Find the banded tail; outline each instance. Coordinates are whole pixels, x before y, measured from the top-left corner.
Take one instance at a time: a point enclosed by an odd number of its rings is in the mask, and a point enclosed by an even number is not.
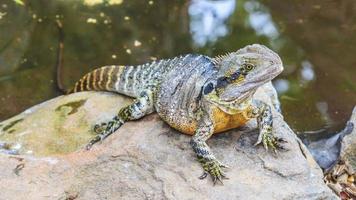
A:
[[[126,70],[127,73],[127,66],[118,66],[115,65],[111,66],[105,66],[94,70],[90,72],[83,76],[80,80],[76,82],[74,88],[73,88],[67,92],[68,94],[83,91],[118,91],[120,89],[118,85],[118,84],[122,78],[123,79],[122,75],[123,75]]]
[[[92,71],[87,74],[80,79],[75,85],[73,89],[66,93],[71,93],[83,91],[104,91],[117,92],[128,96],[135,97],[139,96],[142,89],[149,85],[158,80],[162,77],[163,73],[169,70],[168,64],[172,64],[173,60],[177,62],[179,59],[168,60],[161,60],[148,63],[142,65],[132,66],[121,66],[117,65],[109,66],[105,66]]]
[[[75,85],[73,89],[68,91],[67,93],[71,93],[83,91],[104,91],[115,92],[129,96],[134,97],[138,97],[142,91],[144,89],[153,85],[157,85],[166,75],[168,73],[176,67],[180,68],[190,64],[196,57],[189,54],[188,55],[172,58],[174,59],[166,59],[155,61],[148,63],[140,65],[134,66],[121,66],[117,65],[109,66],[105,66],[92,71],[87,74],[80,79]]]

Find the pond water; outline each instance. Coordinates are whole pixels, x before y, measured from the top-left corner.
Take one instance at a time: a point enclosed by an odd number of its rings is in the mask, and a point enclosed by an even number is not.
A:
[[[265,0],[261,1],[249,0],[224,0],[216,1],[200,0],[184,1],[172,0],[168,1],[160,0],[79,0],[75,1],[61,0],[28,0],[22,5],[14,0],[0,0],[0,121],[20,112],[33,105],[57,96],[54,82],[58,40],[58,32],[55,21],[59,20],[63,23],[64,43],[64,53],[63,78],[65,86],[69,87],[85,73],[99,66],[111,64],[140,64],[155,59],[166,58],[188,53],[198,53],[213,56],[236,50],[248,44],[259,43],[266,45],[280,54],[285,66],[285,71],[274,82],[279,94],[285,119],[296,132],[312,131],[326,128],[326,132],[338,131],[347,120],[356,101],[356,2],[352,0],[329,0],[325,1],[307,0]]]

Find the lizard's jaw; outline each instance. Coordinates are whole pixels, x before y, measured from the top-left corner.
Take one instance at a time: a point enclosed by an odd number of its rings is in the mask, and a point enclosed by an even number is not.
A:
[[[225,101],[221,99],[215,94],[214,93],[210,95],[209,95],[207,100],[219,108],[226,113],[231,114],[236,114],[246,109],[246,107],[250,105],[250,100],[251,100],[253,95],[255,92],[255,90],[250,90],[245,93],[239,96],[240,97],[230,101]]]
[[[247,99],[251,97],[255,92],[259,86],[263,84],[264,83],[259,83],[253,82],[255,83],[250,82],[252,83],[248,83],[232,88],[228,88],[220,95],[219,96],[219,101],[229,103],[239,103],[243,102]]]

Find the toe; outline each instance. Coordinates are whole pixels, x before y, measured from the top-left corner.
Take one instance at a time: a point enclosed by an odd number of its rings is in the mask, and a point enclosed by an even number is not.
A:
[[[268,140],[266,139],[264,139],[263,142],[262,142],[264,147],[267,152],[268,150],[268,145],[269,147]]]
[[[277,137],[276,140],[278,143],[287,143],[287,141],[285,139]]]
[[[230,169],[231,168],[227,165],[223,163],[219,162],[219,166],[222,168]]]
[[[205,172],[198,178],[201,179],[205,179],[207,176],[208,174],[209,173]]]

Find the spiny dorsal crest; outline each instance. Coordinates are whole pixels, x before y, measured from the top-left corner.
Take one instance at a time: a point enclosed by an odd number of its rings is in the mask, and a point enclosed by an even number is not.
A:
[[[212,61],[215,65],[219,65],[217,64],[221,63],[221,61],[225,60],[232,56],[232,53],[227,53],[224,55],[219,55],[213,58]]]

